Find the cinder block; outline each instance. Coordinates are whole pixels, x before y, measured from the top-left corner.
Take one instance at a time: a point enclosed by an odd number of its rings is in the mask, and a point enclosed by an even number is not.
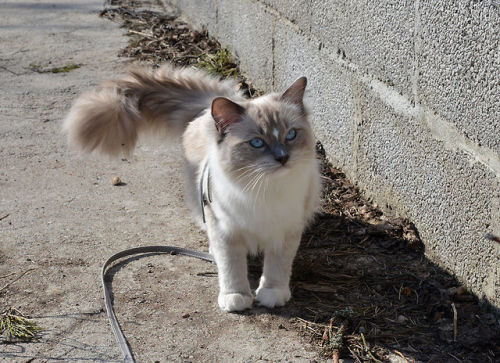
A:
[[[235,1],[229,0],[218,0],[218,17],[216,34],[220,42],[224,45],[228,46],[236,55],[239,58],[241,70],[252,79],[253,84],[259,88],[267,91],[272,88],[272,79],[273,59],[272,55],[273,43],[272,39],[274,24],[274,20],[272,15],[266,11],[264,5],[248,0]]]
[[[340,56],[357,65],[364,71],[370,74],[399,91],[411,97],[413,93],[412,81],[414,74],[414,17],[415,9],[413,0],[405,1],[371,1],[357,0],[347,1],[331,0],[329,1],[312,1],[311,20],[312,24],[311,33],[322,42],[339,52]]]
[[[298,33],[283,23],[276,24],[274,55],[275,60],[274,81],[274,88],[280,91],[286,88],[296,79],[301,76],[308,76],[307,103],[311,106],[313,124],[316,136],[323,144],[333,162],[347,170],[352,169],[353,157],[354,132],[356,120],[354,97],[354,90],[352,86],[352,76],[350,72],[342,68],[328,57],[328,50],[318,51],[318,44],[312,43],[310,39]]]
[[[298,27],[306,32],[309,32],[311,28],[311,5],[312,1],[308,0],[259,0],[274,9],[281,15],[291,22],[297,25]]]
[[[476,143],[500,153],[500,58],[499,54],[500,44],[500,16],[499,5],[492,1],[475,2],[461,1],[431,2],[420,2],[420,12],[422,41],[421,50],[418,54],[419,77],[418,81],[420,101],[454,124],[466,136]]]
[[[500,296],[490,286],[493,281],[498,281],[497,271],[500,263],[500,257],[496,252],[494,242],[484,239],[483,234],[492,230],[497,223],[494,216],[498,207],[497,180],[495,174],[482,164],[474,162],[470,156],[458,151],[446,150],[443,143],[434,139],[417,119],[396,115],[379,99],[373,96],[367,87],[360,93],[362,122],[359,128],[359,143],[357,169],[358,185],[377,201],[385,201],[400,214],[407,216],[417,227],[426,247],[426,254],[446,268],[452,271],[478,294],[487,294],[491,302],[500,304]]]

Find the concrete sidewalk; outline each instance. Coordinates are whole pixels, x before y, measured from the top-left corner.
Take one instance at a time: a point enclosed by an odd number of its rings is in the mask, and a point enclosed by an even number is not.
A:
[[[122,71],[127,61],[116,56],[127,41],[117,24],[98,17],[103,0],[29,1],[0,1],[0,219],[0,276],[17,273],[0,279],[1,287],[30,268],[35,268],[2,292],[0,298],[2,310],[12,306],[33,317],[45,330],[41,339],[36,342],[0,346],[0,360],[12,362],[41,361],[121,361],[121,355],[116,345],[105,314],[99,276],[102,263],[112,254],[126,248],[142,245],[165,244],[207,250],[207,238],[192,222],[182,200],[181,161],[177,148],[160,145],[141,145],[132,158],[112,161],[77,155],[68,151],[60,131],[61,121],[74,98],[82,91]],[[258,308],[242,315],[221,313],[216,305],[217,283],[214,267],[204,262],[176,256],[154,256],[131,260],[115,272],[113,283],[117,315],[139,362],[202,361],[280,361],[307,362],[322,359],[289,326],[285,308],[274,312]],[[77,63],[81,68],[61,73],[35,72]],[[112,176],[120,176],[125,185],[117,187],[110,185]]]

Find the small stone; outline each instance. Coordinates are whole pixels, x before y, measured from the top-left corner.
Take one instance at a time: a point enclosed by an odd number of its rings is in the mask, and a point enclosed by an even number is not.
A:
[[[190,314],[188,313],[184,313],[186,314],[182,315],[182,318],[189,318],[190,316]]]
[[[399,315],[397,318],[398,323],[403,323],[407,321],[408,319],[404,316],[403,315]]]
[[[117,186],[121,184],[121,180],[120,177],[116,176],[114,177],[113,177],[111,181],[112,185]]]

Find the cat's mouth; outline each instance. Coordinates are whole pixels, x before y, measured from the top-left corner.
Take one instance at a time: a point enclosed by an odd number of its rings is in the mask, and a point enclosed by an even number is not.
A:
[[[235,181],[243,186],[247,186],[256,185],[262,182],[267,180],[273,176],[283,172],[289,169],[286,165],[277,162],[275,163],[271,163],[256,165],[250,165],[246,167],[240,168],[232,171],[232,177]]]
[[[292,162],[288,161],[283,163],[278,161],[275,162],[268,166],[265,171],[268,177],[273,178],[271,177],[276,177],[283,176],[291,171],[295,166],[292,159]]]
[[[265,163],[260,163],[252,164],[233,170],[231,174],[235,181],[236,181],[244,186],[248,184],[257,184],[266,180],[284,176],[300,167],[301,162],[301,158],[288,157],[286,161],[273,160],[269,160]]]

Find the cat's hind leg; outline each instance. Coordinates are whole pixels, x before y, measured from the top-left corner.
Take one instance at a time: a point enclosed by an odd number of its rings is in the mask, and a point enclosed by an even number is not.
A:
[[[291,298],[291,294],[289,284],[292,268],[293,261],[301,239],[301,233],[295,233],[286,239],[282,247],[278,251],[273,245],[264,251],[264,264],[262,276],[261,275],[259,286],[256,291],[256,297],[260,305],[272,308],[285,305],[287,301]]]

